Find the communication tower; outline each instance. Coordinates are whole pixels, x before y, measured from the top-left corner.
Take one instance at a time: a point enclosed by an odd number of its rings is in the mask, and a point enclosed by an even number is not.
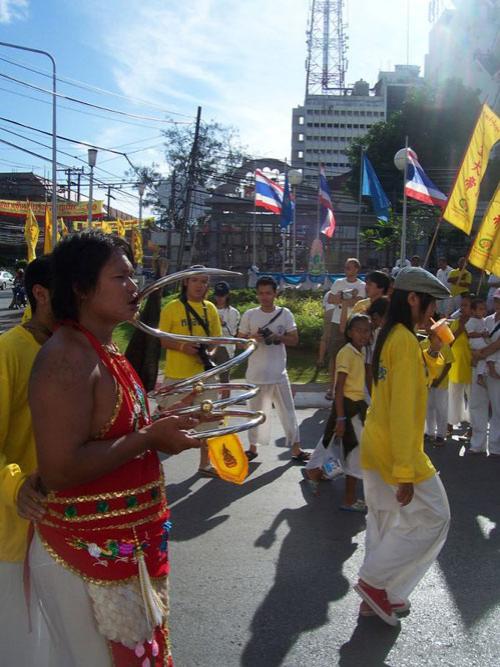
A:
[[[346,26],[343,19],[344,0],[312,0],[311,4],[309,24],[307,32],[306,87],[305,96],[337,93],[341,94],[345,87],[345,74],[349,63],[346,58],[347,46]]]

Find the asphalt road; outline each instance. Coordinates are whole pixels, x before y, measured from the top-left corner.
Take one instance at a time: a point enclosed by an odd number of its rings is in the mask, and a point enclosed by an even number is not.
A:
[[[8,288],[5,290],[0,290],[0,333],[11,327],[21,319],[21,311],[11,311],[7,309],[12,299],[12,288]]]
[[[176,667],[293,667],[368,666],[414,667],[422,665],[496,667],[500,664],[500,532],[499,460],[460,456],[460,444],[451,441],[444,449],[430,452],[448,492],[453,517],[448,541],[439,558],[412,596],[412,610],[398,628],[391,628],[376,618],[358,619],[359,598],[352,590],[363,555],[364,517],[339,511],[343,481],[322,484],[319,498],[310,497],[297,466],[291,464],[275,419],[272,428],[278,444],[262,448],[258,459],[250,464],[251,474],[241,487],[218,480],[202,479],[196,475],[197,453],[191,452],[166,460],[167,487],[174,523],[171,546],[171,627]],[[325,410],[299,409],[304,445],[313,447],[320,436],[327,414]]]

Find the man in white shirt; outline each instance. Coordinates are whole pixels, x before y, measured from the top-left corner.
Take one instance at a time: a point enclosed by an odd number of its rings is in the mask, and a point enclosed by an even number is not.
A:
[[[493,295],[494,313],[485,318],[486,327],[489,334],[489,345],[478,353],[486,360],[488,370],[487,383],[488,396],[491,408],[491,413],[489,435],[489,443],[488,447],[490,456],[500,457],[500,288],[497,288]]]
[[[287,361],[286,346],[297,346],[299,338],[295,321],[289,309],[276,307],[274,302],[277,294],[277,283],[271,276],[262,276],[257,281],[256,287],[257,297],[260,306],[246,311],[241,318],[238,336],[244,338],[254,338],[258,343],[257,350],[249,357],[245,379],[259,387],[259,393],[249,401],[251,409],[264,412],[267,418],[264,423],[249,431],[249,449],[246,453],[249,460],[257,458],[257,448],[259,444],[269,444],[271,423],[269,418],[274,403],[294,461],[304,464],[311,456],[300,448],[299,428],[286,366]]]
[[[494,295],[498,288],[500,288],[500,275],[496,275],[492,273],[489,277],[487,283],[488,287],[487,302],[487,308],[489,313],[494,312]]]
[[[332,316],[335,305],[328,302],[330,291],[328,290],[323,297],[322,304],[324,311],[324,315],[323,330],[318,352],[317,367],[320,368],[325,365],[326,359],[330,359],[332,327]]]
[[[450,287],[448,280],[448,275],[453,269],[448,263],[447,258],[443,256],[438,259],[438,269],[436,275],[438,279],[443,285],[449,289]],[[451,298],[447,299],[443,299],[439,301],[439,306],[441,314],[447,317],[449,315],[452,302]]]
[[[330,372],[333,384],[335,373],[335,359],[337,354],[340,349],[346,342],[344,335],[340,328],[341,316],[343,307],[347,308],[347,318],[351,313],[355,303],[366,296],[366,286],[364,282],[357,277],[360,269],[360,261],[356,258],[348,258],[345,263],[344,269],[345,273],[345,278],[340,278],[334,281],[328,297],[328,303],[335,305],[332,311],[331,343],[330,350],[331,355]],[[332,389],[328,391],[325,397],[331,401],[333,397],[333,385]]]

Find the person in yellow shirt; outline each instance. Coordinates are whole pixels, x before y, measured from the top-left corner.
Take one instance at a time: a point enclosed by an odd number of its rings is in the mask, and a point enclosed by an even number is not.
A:
[[[450,286],[451,297],[449,306],[451,312],[460,308],[462,297],[471,291],[472,278],[472,274],[465,269],[467,261],[465,257],[461,257],[458,261],[458,268],[451,270],[448,274],[448,282]]]
[[[371,304],[377,299],[383,296],[387,295],[390,285],[390,277],[382,271],[376,270],[369,273],[366,277],[366,294],[367,298],[359,300],[352,309],[351,315],[358,313],[366,313]]]
[[[219,314],[214,304],[205,299],[209,286],[209,276],[205,274],[198,274],[188,278],[183,281],[179,298],[169,302],[161,311],[159,329],[169,333],[196,336],[222,336],[222,329]],[[164,368],[164,383],[169,384],[196,375],[215,363],[212,360],[212,351],[197,343],[182,343],[161,339],[162,347],[167,350]],[[200,449],[200,457],[199,474],[209,477],[217,477],[215,470],[209,463],[208,450],[205,444]],[[178,396],[168,397],[161,402],[160,408],[164,410],[180,400]],[[198,399],[194,399],[194,403],[214,397],[205,391]],[[214,428],[209,422],[198,425],[198,430]],[[204,268],[196,266],[192,268]]]
[[[437,378],[432,381],[429,390],[426,419],[426,427],[425,431],[426,437],[430,439],[434,446],[439,447],[444,446],[447,434],[448,416],[448,398],[449,372],[454,361],[454,355],[449,345],[443,344],[440,351],[443,358],[444,364],[442,372]],[[421,343],[422,350],[426,351],[430,348],[431,342],[431,337],[430,326],[427,330],[428,336]]]
[[[361,441],[361,463],[366,503],[368,508],[364,561],[360,569],[358,582],[354,587],[363,600],[360,610],[361,615],[376,614],[390,625],[398,625],[397,611],[409,610],[408,597],[437,556],[445,542],[449,526],[450,512],[445,490],[423,446],[428,384],[442,372],[444,362],[439,353],[441,342],[434,336],[428,351],[422,351],[415,333],[416,326],[426,326],[435,309],[436,299],[447,298],[450,292],[430,273],[419,267],[407,267],[398,272],[385,323],[379,335],[373,357],[373,377],[372,402],[368,410]]]
[[[454,361],[449,372],[449,379],[448,430],[451,434],[454,425],[458,425],[462,422],[469,422],[470,416],[466,401],[470,395],[470,387],[472,380],[472,356],[465,326],[470,318],[472,297],[468,294],[464,294],[461,301],[459,318],[451,322],[450,327],[456,338],[451,345],[454,357]]]
[[[323,471],[320,455],[327,450],[334,435],[341,440],[340,464],[345,476],[345,484],[344,497],[340,509],[344,511],[365,513],[366,509],[364,501],[356,498],[357,479],[363,479],[359,462],[359,445],[361,433],[366,414],[367,406],[365,399],[366,384],[365,365],[365,349],[370,340],[372,331],[370,319],[366,314],[358,313],[349,317],[345,334],[347,343],[339,350],[336,359],[335,398],[322,440],[315,450],[303,473],[304,478],[311,484],[315,492]]]
[[[32,317],[22,325],[17,325],[0,336],[0,589],[2,593],[2,601],[0,607],[0,629],[1,663],[7,665],[22,665],[28,667],[47,664],[48,657],[39,643],[40,637],[41,619],[38,609],[32,609],[33,632],[29,633],[27,612],[23,589],[23,563],[26,551],[29,520],[35,521],[43,515],[44,496],[38,491],[38,480],[35,444],[28,401],[28,383],[32,366],[41,346],[50,336],[53,323],[49,292],[50,282],[50,261],[48,255],[32,261],[26,269],[25,286],[31,309]]]

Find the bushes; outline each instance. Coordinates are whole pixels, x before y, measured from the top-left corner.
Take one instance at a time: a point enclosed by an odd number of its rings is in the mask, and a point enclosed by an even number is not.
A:
[[[283,292],[277,298],[277,305],[289,308],[296,321],[300,340],[299,349],[305,349],[316,353],[322,333],[323,323],[322,292],[315,293],[311,292],[304,292],[290,289]],[[246,310],[258,306],[255,294],[255,290],[249,288],[231,291],[231,303],[242,315]],[[121,350],[125,349],[132,331],[132,327],[129,323],[118,326],[114,337]],[[162,302],[163,306],[171,300],[178,297],[176,292],[164,298]]]

